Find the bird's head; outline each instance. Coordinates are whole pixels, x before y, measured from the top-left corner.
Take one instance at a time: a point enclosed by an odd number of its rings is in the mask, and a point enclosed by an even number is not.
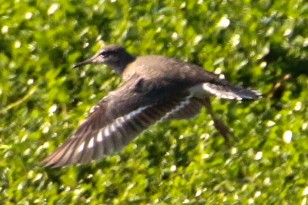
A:
[[[115,45],[107,45],[109,46],[105,46],[97,53],[92,57],[86,60],[75,65],[74,68],[89,64],[104,64],[114,69],[117,73],[121,74],[127,65],[135,59],[135,57],[128,53],[125,48]]]

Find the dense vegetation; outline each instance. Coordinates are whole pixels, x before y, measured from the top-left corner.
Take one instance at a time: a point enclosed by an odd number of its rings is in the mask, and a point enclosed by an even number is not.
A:
[[[96,0],[84,1],[9,1],[1,0],[0,7],[0,204],[211,204],[308,204],[308,198],[308,98],[308,4],[303,0],[275,1],[268,0],[254,1],[225,0],[211,1],[176,1]],[[120,153],[89,165],[57,169],[42,168],[39,162],[65,140],[85,117],[91,108],[104,96],[120,84],[122,80],[103,66],[89,66],[79,69],[72,69],[73,65],[92,55],[103,45],[111,43],[121,44],[136,55],[159,54],[183,59],[202,66],[216,73],[223,73],[228,80],[259,90],[264,94],[264,98],[255,102],[236,102],[213,99],[213,105],[216,112],[232,129],[235,135],[229,147],[213,126],[213,122],[205,111],[191,121],[175,121],[168,123],[160,123],[141,135]]]

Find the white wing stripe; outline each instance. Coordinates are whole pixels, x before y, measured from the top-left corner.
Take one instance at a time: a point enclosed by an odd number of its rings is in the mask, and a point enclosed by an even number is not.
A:
[[[133,118],[137,115],[144,110],[150,106],[146,106],[138,109],[129,113],[128,114],[117,118],[115,121],[108,125],[100,129],[97,135],[91,138],[87,147],[89,149],[94,147],[94,139],[96,136],[96,142],[99,143],[103,142],[104,138],[109,137],[110,137],[115,133],[117,132],[119,128],[122,128],[124,123],[129,120]],[[80,146],[78,148],[78,152],[80,152],[84,150],[85,143],[83,141]]]
[[[137,115],[149,106],[145,106],[143,107],[142,107],[136,110],[131,112],[124,116],[122,117],[126,120],[129,120]]]
[[[83,151],[84,149],[85,142],[82,142],[80,146],[78,147],[77,151],[78,153]]]
[[[116,129],[115,123],[113,123],[110,125],[111,133],[117,132],[116,131],[117,127]]]
[[[94,138],[91,138],[88,144],[87,148],[89,148],[89,149],[93,147],[94,147]]]
[[[98,142],[98,143],[103,141],[103,138],[102,131],[101,129],[98,133],[96,141]]]
[[[109,126],[107,126],[103,128],[104,130],[104,137],[102,138],[107,137],[111,136],[111,132],[109,130]],[[101,128],[101,130],[102,130],[102,129]]]
[[[180,104],[176,106],[171,110],[165,114],[165,116],[160,119],[159,122],[163,121],[167,119],[173,114],[177,112],[188,104],[189,104],[190,100],[193,96],[191,93],[189,96],[188,94],[188,96],[184,98],[184,100],[180,102]]]

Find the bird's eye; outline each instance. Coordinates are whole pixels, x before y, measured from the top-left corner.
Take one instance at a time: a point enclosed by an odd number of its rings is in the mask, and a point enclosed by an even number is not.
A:
[[[108,57],[112,55],[112,52],[108,51],[103,51],[99,54],[102,55],[104,57]]]

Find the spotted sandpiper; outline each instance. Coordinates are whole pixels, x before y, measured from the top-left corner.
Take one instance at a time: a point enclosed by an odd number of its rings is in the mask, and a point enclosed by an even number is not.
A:
[[[125,48],[115,45],[104,46],[95,56],[78,64],[74,67],[79,67],[88,64],[105,64],[110,67],[117,73],[122,76],[124,82],[121,87],[116,90],[111,92],[99,102],[87,118],[65,143],[61,145],[58,149],[44,160],[43,165],[51,167],[59,167],[77,164],[86,164],[93,160],[96,160],[119,151],[130,142],[139,134],[157,122],[175,119],[185,119],[193,117],[199,113],[202,107],[205,107],[211,116],[218,131],[227,139],[230,134],[228,127],[215,117],[209,99],[211,95],[226,99],[237,100],[253,100],[257,99],[261,96],[259,92],[234,85],[212,73],[205,70],[201,67],[179,60],[158,55],[142,56],[136,57],[127,52]]]

